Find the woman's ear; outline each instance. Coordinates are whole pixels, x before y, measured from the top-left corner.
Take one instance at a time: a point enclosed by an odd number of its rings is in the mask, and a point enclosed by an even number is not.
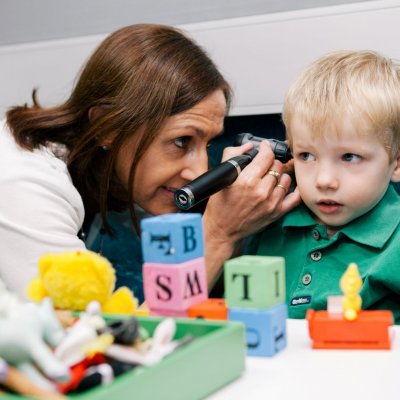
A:
[[[88,111],[88,117],[90,122],[92,123],[97,120],[100,116],[102,116],[106,110],[106,106],[92,106]],[[106,136],[106,137],[99,139],[99,144],[103,149],[108,150],[108,149],[111,145],[115,137],[115,134],[111,133]]]
[[[105,112],[105,108],[101,106],[94,106],[88,109],[88,117],[90,122],[93,122],[100,116]]]
[[[400,153],[399,153],[396,158],[394,162],[395,162],[395,166],[392,174],[391,181],[394,182],[400,182]]]

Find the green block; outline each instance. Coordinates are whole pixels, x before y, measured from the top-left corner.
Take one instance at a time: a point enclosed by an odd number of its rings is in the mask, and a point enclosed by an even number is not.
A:
[[[226,261],[224,265],[225,298],[229,308],[244,308],[267,309],[285,303],[285,262],[283,257],[255,256],[243,256]]]

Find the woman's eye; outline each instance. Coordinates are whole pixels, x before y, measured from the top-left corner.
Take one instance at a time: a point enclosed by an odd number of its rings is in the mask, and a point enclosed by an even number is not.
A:
[[[360,160],[361,158],[361,156],[355,154],[349,153],[347,153],[342,156],[342,160],[348,162],[356,162]]]
[[[191,137],[189,136],[183,136],[185,137],[180,137],[175,139],[174,142],[177,147],[184,149],[188,147]]]
[[[311,161],[315,160],[315,158],[311,153],[305,152],[303,152],[299,154],[299,158],[304,161]]]

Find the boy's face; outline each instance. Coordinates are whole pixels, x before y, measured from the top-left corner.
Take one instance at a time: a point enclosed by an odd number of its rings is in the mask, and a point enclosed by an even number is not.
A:
[[[317,222],[327,225],[329,234],[333,234],[341,227],[372,209],[380,200],[386,192],[389,182],[393,178],[397,179],[399,171],[398,160],[389,163],[389,156],[382,143],[374,133],[358,133],[348,119],[344,118],[339,134],[333,129],[327,129],[321,137],[316,137],[312,135],[307,125],[298,117],[294,117],[291,121],[292,149],[297,183],[303,201],[312,212]]]

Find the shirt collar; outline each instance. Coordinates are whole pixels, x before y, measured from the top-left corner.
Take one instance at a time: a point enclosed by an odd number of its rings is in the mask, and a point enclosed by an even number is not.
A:
[[[394,231],[400,223],[400,200],[399,196],[391,184],[381,201],[371,210],[367,213],[359,217],[344,227],[331,238],[336,240],[340,235],[344,235],[357,242],[377,248],[382,248],[392,235]],[[318,224],[312,217],[307,207],[302,204],[284,217],[281,228],[285,229],[316,226]]]

